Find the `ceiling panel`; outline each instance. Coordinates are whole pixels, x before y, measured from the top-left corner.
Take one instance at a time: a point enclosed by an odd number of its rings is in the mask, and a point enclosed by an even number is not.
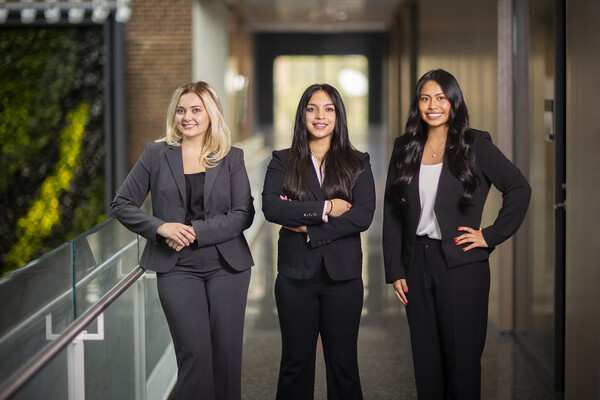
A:
[[[396,9],[407,0],[224,0],[235,13],[246,22],[251,30],[262,31],[341,31],[386,30]]]

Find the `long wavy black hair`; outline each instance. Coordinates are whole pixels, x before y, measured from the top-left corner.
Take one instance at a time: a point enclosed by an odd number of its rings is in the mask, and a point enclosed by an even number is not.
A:
[[[414,94],[408,119],[405,128],[405,132],[393,150],[396,157],[397,177],[391,188],[401,203],[405,203],[405,190],[418,173],[424,149],[428,136],[428,125],[421,117],[419,109],[419,98],[424,85],[430,81],[435,81],[441,88],[451,105],[448,122],[449,130],[445,150],[447,161],[450,171],[463,185],[463,191],[460,202],[462,206],[471,206],[477,185],[477,177],[475,173],[475,162],[471,146],[473,139],[473,134],[470,129],[468,111],[459,84],[453,75],[442,69],[436,69],[428,72],[419,79]]]
[[[308,104],[311,98],[316,92],[323,91],[330,97],[335,109],[336,119],[330,147],[324,158],[325,167],[322,188],[327,199],[339,198],[352,202],[352,189],[357,178],[364,168],[362,160],[351,144],[349,138],[345,107],[340,94],[333,86],[326,84],[313,84],[305,90],[299,102],[296,114],[292,144],[287,157],[283,188],[284,193],[289,199],[306,200],[305,182],[309,171],[312,167],[311,152],[309,145],[309,132],[307,128],[305,115]]]

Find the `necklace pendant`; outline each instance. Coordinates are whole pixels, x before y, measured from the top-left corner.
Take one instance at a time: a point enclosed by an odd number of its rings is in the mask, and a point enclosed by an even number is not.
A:
[[[432,153],[432,157],[436,157],[436,154],[434,153]]]

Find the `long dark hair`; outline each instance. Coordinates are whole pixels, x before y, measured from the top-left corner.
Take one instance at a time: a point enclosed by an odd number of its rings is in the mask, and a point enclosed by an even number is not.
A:
[[[309,133],[307,128],[305,114],[307,106],[311,98],[316,92],[323,91],[330,97],[335,109],[336,119],[330,147],[324,158],[325,170],[322,188],[327,199],[340,198],[350,202],[352,198],[352,191],[356,178],[364,168],[363,162],[351,144],[349,139],[345,107],[340,94],[333,86],[326,84],[313,84],[305,90],[298,105],[295,121],[292,144],[287,157],[283,188],[284,194],[291,199],[306,200],[305,182],[308,172],[312,168],[311,153],[309,145]]]
[[[419,110],[419,99],[423,86],[430,81],[434,81],[439,84],[451,105],[448,122],[449,130],[445,150],[450,171],[463,185],[463,191],[460,202],[461,206],[471,206],[478,179],[475,174],[475,162],[471,146],[473,139],[473,134],[470,129],[468,111],[459,84],[453,75],[441,69],[437,69],[428,72],[419,79],[414,94],[408,119],[405,128],[405,132],[393,150],[396,157],[397,177],[391,188],[400,202],[405,203],[405,190],[419,170],[425,144],[428,137],[428,127],[426,123],[421,117]]]

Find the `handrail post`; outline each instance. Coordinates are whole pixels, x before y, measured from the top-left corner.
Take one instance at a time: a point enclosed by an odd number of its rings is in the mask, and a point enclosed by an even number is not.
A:
[[[133,303],[133,308],[134,345],[135,380],[135,386],[136,400],[146,400],[146,394],[147,390],[146,383],[146,349],[145,345],[146,341],[145,318],[145,274],[134,284]]]
[[[104,340],[104,313],[100,313],[97,318],[97,333],[89,333],[84,330],[75,337],[67,347],[68,375],[68,400],[85,400],[85,364],[84,341],[89,340],[93,340],[100,341]],[[46,336],[47,340],[57,340],[61,335],[52,333],[52,315],[48,314],[45,319],[46,323]]]
[[[85,400],[85,369],[84,344],[80,334],[67,346],[68,366],[68,400]]]

